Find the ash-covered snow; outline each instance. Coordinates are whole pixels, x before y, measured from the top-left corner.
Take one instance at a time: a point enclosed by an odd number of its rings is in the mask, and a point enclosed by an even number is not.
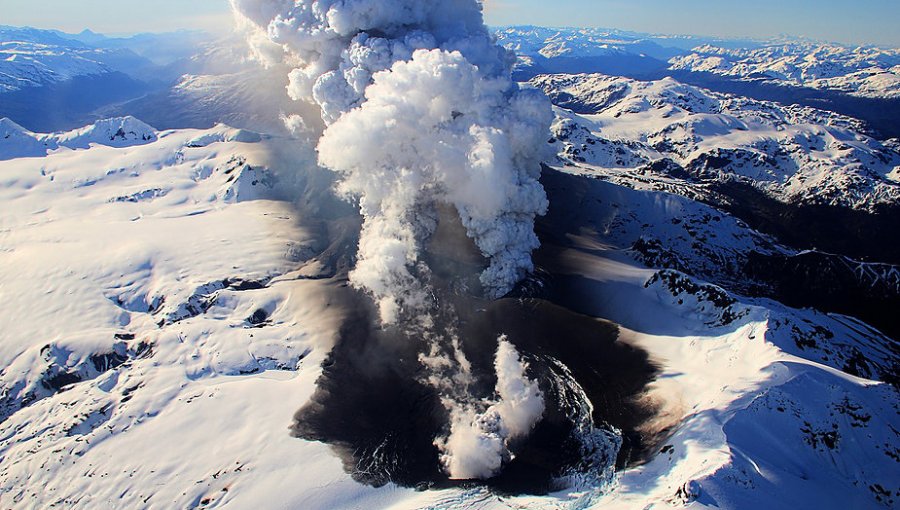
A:
[[[795,506],[890,508],[897,502],[897,390],[883,383],[898,356],[891,340],[852,318],[789,308],[766,299],[749,299],[675,271],[659,272],[632,261],[633,234],[662,238],[691,263],[689,241],[679,248],[678,231],[694,226],[711,236],[710,253],[764,246],[769,241],[723,213],[703,231],[703,216],[716,214],[710,207],[658,191],[643,191],[547,169],[544,181],[555,207],[541,227],[545,242],[537,263],[573,288],[572,308],[622,324],[622,340],[647,350],[663,370],[645,398],[666,410],[644,428],[647,435],[668,429],[666,441],[647,463],[621,471],[613,487],[586,479],[569,489],[543,496],[498,496],[481,487],[419,491],[388,485],[377,489],[356,484],[329,447],[289,436],[292,414],[310,398],[344,313],[316,255],[322,246],[313,217],[302,218],[290,203],[275,201],[271,182],[314,182],[314,153],[294,140],[249,135],[220,126],[211,130],[165,131],[149,143],[120,148],[96,144],[85,150],[57,151],[43,158],[18,158],[0,162],[2,293],[9,298],[1,316],[2,402],[0,483],[10,508],[59,505],[70,508],[137,507],[469,508],[631,508],[651,505],[790,508]],[[541,403],[516,350],[502,343],[496,357],[497,400],[490,403],[509,437],[529,427]],[[840,357],[855,351],[870,365],[863,378],[847,375]],[[616,209],[634,219],[617,219]]]

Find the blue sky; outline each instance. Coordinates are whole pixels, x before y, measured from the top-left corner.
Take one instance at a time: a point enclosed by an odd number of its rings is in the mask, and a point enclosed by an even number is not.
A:
[[[667,33],[709,35],[729,37],[765,37],[783,34],[856,44],[880,44],[900,47],[900,0],[542,0],[488,0],[487,5],[490,12],[490,21],[495,24],[527,23],[549,25],[571,24],[620,28],[641,31]]]
[[[524,24],[596,26],[665,33],[713,35],[728,37],[763,37],[785,34],[856,44],[877,44],[900,47],[900,0],[550,0],[486,0],[488,22],[492,24]],[[110,34],[171,30],[180,28],[229,29],[228,0],[0,0],[0,24],[25,25],[74,31],[86,28]]]
[[[86,28],[106,34],[125,34],[129,33],[169,31],[184,28],[201,28],[205,30],[227,30],[231,28],[229,0],[0,0],[0,25],[28,26],[58,29],[70,32],[79,32]]]

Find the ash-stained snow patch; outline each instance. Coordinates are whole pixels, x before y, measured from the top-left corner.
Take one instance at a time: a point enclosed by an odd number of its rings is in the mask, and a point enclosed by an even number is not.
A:
[[[716,256],[751,248],[784,249],[721,212],[717,221],[698,222],[707,206],[657,191],[641,191],[580,176],[556,174],[545,168],[544,183],[555,209],[538,226],[543,245],[534,258],[546,279],[561,287],[562,303],[578,312],[610,319],[621,325],[621,339],[647,351],[660,370],[646,397],[660,406],[655,422],[646,423],[641,432],[666,431],[646,463],[619,472],[617,489],[594,500],[597,508],[632,508],[658,504],[704,508],[793,507],[813,504],[822,507],[889,508],[896,503],[897,488],[888,481],[896,470],[897,388],[892,385],[897,358],[894,341],[858,320],[840,315],[787,307],[770,299],[753,299],[681,272],[636,264],[634,256],[651,250],[633,250],[636,237],[663,239],[655,248],[668,250],[668,257],[642,257],[642,261],[671,261],[691,270],[709,271]],[[684,228],[704,237],[702,252],[692,249]]]
[[[708,326],[726,326],[747,315],[748,311],[739,305],[737,301],[723,289],[709,284],[699,284],[687,276],[671,270],[663,270],[656,273],[645,283],[645,288],[659,290],[661,295],[678,306],[687,305],[687,309],[693,310],[699,320]]]
[[[477,398],[467,416],[451,415],[460,408],[445,406],[439,393],[425,380],[415,359],[431,347],[423,339],[404,335],[402,331],[371,329],[371,322],[357,319],[346,322],[337,344],[324,363],[322,376],[309,403],[297,412],[292,431],[300,438],[328,443],[340,457],[345,470],[357,481],[377,487],[393,484],[437,491],[474,484],[474,478],[496,495],[551,495],[545,503],[577,506],[582,494],[587,501],[613,485],[616,467],[637,463],[654,448],[655,439],[636,431],[655,416],[656,410],[642,395],[657,370],[643,352],[618,341],[618,330],[613,324],[572,313],[547,301],[506,299],[494,302],[459,304],[461,348],[471,363],[470,373],[475,382],[468,389]],[[435,438],[455,442],[452,448],[441,448]],[[517,407],[510,411],[502,408],[512,403]]]

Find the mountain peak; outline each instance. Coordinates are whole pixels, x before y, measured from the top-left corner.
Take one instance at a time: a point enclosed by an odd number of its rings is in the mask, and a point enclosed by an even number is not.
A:
[[[114,146],[130,145],[136,142],[145,142],[157,139],[157,133],[154,128],[132,116],[126,116],[99,120],[88,126],[65,133],[60,136],[61,145],[81,147],[93,143]]]
[[[13,121],[7,117],[2,117],[4,118],[0,118],[0,136],[4,132],[12,131],[27,132],[25,128]]]

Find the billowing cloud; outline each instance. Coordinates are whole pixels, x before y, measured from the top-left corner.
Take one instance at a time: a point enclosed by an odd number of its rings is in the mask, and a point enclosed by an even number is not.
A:
[[[431,347],[421,358],[428,382],[441,394],[451,419],[446,437],[435,441],[442,449],[445,469],[454,478],[486,478],[495,475],[512,456],[509,442],[528,434],[543,413],[544,401],[536,382],[528,380],[518,353],[506,339],[500,340],[495,367],[498,379],[494,401],[470,396],[471,369],[451,324],[435,327],[436,317],[450,314],[434,300],[435,288],[423,249],[438,227],[439,211],[455,211],[470,241],[486,260],[471,291],[489,299],[503,296],[532,269],[531,253],[539,244],[534,231],[535,217],[545,213],[549,203],[538,180],[552,116],[549,101],[538,91],[520,88],[510,77],[514,56],[498,45],[484,24],[481,1],[471,0],[232,0],[237,19],[257,57],[269,63],[290,66],[288,96],[319,106],[325,126],[317,145],[320,165],[338,173],[338,193],[358,203],[363,220],[355,268],[350,273],[351,284],[369,293],[378,302],[382,323],[397,325]],[[290,130],[299,133],[309,132],[302,118],[287,117]],[[457,276],[468,283],[475,274]]]
[[[318,104],[327,127],[319,143],[320,164],[341,174],[340,192],[359,202],[364,221],[357,267],[350,276],[353,284],[371,293],[379,303],[384,322],[396,322],[405,309],[412,315],[428,301],[427,272],[420,253],[423,242],[434,232],[434,204],[454,205],[468,234],[489,262],[480,279],[486,297],[501,297],[532,268],[530,253],[539,245],[533,230],[534,217],[546,211],[547,199],[538,181],[540,158],[552,116],[548,103],[539,92],[521,89],[510,78],[511,56],[495,42],[483,22],[481,3],[474,0],[232,0],[239,19],[250,27],[251,39],[261,57],[294,63],[287,92],[292,98]]]

